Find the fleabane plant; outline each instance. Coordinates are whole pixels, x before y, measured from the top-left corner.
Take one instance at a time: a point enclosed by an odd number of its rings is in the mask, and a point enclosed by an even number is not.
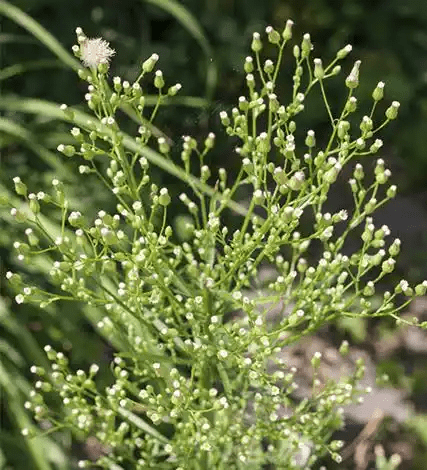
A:
[[[14,243],[20,261],[31,263],[42,253],[51,257],[50,289],[31,285],[19,273],[7,273],[10,283],[17,289],[16,302],[34,302],[43,308],[52,302],[77,301],[103,313],[95,328],[118,347],[111,366],[115,379],[105,390],[96,385],[97,363],[88,370],[71,371],[65,354],[45,346],[53,369],[31,368],[38,377],[28,407],[38,421],[72,429],[79,439],[96,438],[103,449],[97,461],[81,460],[80,468],[185,469],[284,469],[310,468],[327,455],[339,463],[341,443],[330,438],[343,424],[343,407],[367,391],[358,385],[365,369],[362,360],[354,362],[354,373],[337,381],[321,379],[316,373],[322,360],[320,351],[312,357],[313,391],[302,400],[296,396],[298,371],[280,357],[283,349],[340,317],[391,317],[406,322],[398,316],[414,296],[425,294],[426,282],[411,288],[404,279],[391,291],[376,293],[376,285],[394,270],[400,240],[385,241],[390,234],[387,226],[375,227],[371,213],[397,194],[383,160],[377,158],[372,181],[364,184],[364,168],[357,162],[348,188],[354,199],[354,210],[329,213],[323,209],[330,190],[344,166],[362,156],[370,163],[381,149],[380,130],[398,115],[399,103],[393,101],[382,116],[375,112],[385,90],[381,81],[372,93],[373,105],[360,122],[355,122],[360,64],[357,60],[339,84],[347,90],[347,98],[338,112],[329,105],[324,82],[341,74],[341,61],[352,51],[349,45],[340,50],[328,66],[314,56],[309,34],[290,50],[295,66],[292,83],[279,90],[279,76],[286,47],[292,39],[292,21],[280,32],[268,26],[265,41],[278,48],[275,61],[262,59],[263,39],[255,32],[251,47],[253,54],[245,59],[247,93],[230,112],[219,113],[227,135],[240,142],[233,155],[241,161],[240,171],[231,177],[224,168],[213,174],[207,160],[215,151],[215,135],[209,133],[202,144],[188,136],[183,138],[180,164],[174,164],[175,155],[166,137],[154,137],[152,123],[163,102],[179,92],[180,84],[167,87],[155,53],[142,64],[140,76],[132,83],[115,76],[109,84],[108,68],[114,52],[103,39],[88,39],[79,27],[74,52],[84,64],[79,76],[88,82],[87,104],[95,117],[82,123],[77,111],[61,106],[68,120],[81,124],[70,129],[77,145],[59,145],[58,150],[67,157],[81,160],[82,185],[87,174],[97,174],[116,200],[116,212],[99,211],[95,220],[69,206],[65,184],[54,178],[51,190],[30,193],[18,176],[14,180],[16,192],[26,201],[10,210],[17,221],[26,224],[26,241]],[[330,133],[317,138],[314,130],[299,130],[297,122],[308,94],[319,91],[330,121]],[[182,180],[186,189],[174,202],[166,187],[160,187],[152,180],[151,165],[160,166]],[[138,135],[133,139],[120,130],[118,109],[126,109],[139,123]],[[56,207],[63,217],[58,235],[50,232],[42,215],[44,205]],[[149,113],[142,84],[151,73],[159,97]],[[361,248],[350,256],[341,253],[348,234],[360,230]],[[180,204],[186,214],[178,231],[172,224],[170,206]],[[51,394],[59,395],[64,406],[60,415],[48,408]],[[307,255],[311,242],[322,247],[320,259],[311,262]],[[310,214],[313,221],[309,234],[301,234],[302,214]],[[234,211],[238,230],[223,224],[225,211]],[[251,194],[246,205],[236,200],[241,189]],[[259,274],[265,266],[275,274],[266,282]],[[283,311],[272,320],[270,313],[280,305]],[[281,103],[281,94],[289,95],[287,103]],[[345,342],[340,350],[344,355],[349,347]]]

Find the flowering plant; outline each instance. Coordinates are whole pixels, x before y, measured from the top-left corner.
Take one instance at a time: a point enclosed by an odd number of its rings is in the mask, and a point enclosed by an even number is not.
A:
[[[322,359],[320,351],[312,357],[313,381],[311,394],[300,401],[296,396],[296,370],[283,361],[279,352],[339,317],[391,317],[403,322],[398,313],[417,295],[425,294],[427,282],[412,287],[403,279],[392,292],[376,293],[376,284],[393,271],[400,246],[398,238],[387,245],[388,227],[375,227],[371,214],[396,194],[396,187],[387,183],[391,175],[381,158],[376,161],[373,183],[364,185],[364,169],[358,162],[348,186],[355,203],[350,216],[344,209],[332,214],[323,210],[330,190],[344,167],[358,158],[377,154],[383,145],[377,134],[398,114],[399,102],[392,102],[380,119],[374,114],[385,92],[381,81],[372,93],[373,103],[370,112],[355,124],[360,61],[356,61],[345,81],[348,97],[339,113],[330,108],[324,82],[341,74],[341,62],[352,50],[348,44],[326,67],[320,58],[312,59],[312,43],[308,33],[292,51],[295,68],[290,96],[283,105],[278,80],[285,48],[292,38],[292,20],[281,33],[269,26],[266,30],[267,42],[277,49],[277,59],[261,62],[262,38],[255,32],[244,66],[248,94],[239,98],[238,106],[219,115],[227,135],[240,142],[234,153],[241,161],[239,173],[231,178],[223,167],[214,176],[207,161],[215,146],[215,135],[209,133],[202,145],[185,135],[180,153],[183,166],[173,163],[175,151],[165,137],[154,138],[153,121],[163,101],[179,93],[180,84],[166,88],[162,70],[155,70],[153,84],[159,95],[150,114],[141,82],[155,69],[159,57],[155,53],[142,64],[141,73],[132,84],[115,76],[110,87],[107,75],[113,51],[103,39],[88,39],[79,27],[74,52],[86,66],[78,73],[88,84],[87,103],[94,116],[91,120],[62,104],[62,111],[75,126],[70,131],[78,145],[60,145],[57,150],[67,157],[81,158],[80,175],[97,175],[117,202],[114,214],[101,209],[93,221],[70,205],[65,184],[55,177],[52,191],[30,193],[19,177],[14,178],[16,193],[24,199],[22,206],[10,209],[17,222],[27,224],[26,241],[13,244],[21,261],[30,263],[47,252],[51,260],[49,288],[29,284],[21,274],[8,272],[7,277],[17,291],[16,303],[33,302],[45,308],[53,302],[76,301],[90,306],[102,315],[95,328],[118,349],[111,366],[115,380],[102,391],[95,380],[99,365],[72,373],[66,355],[46,345],[51,371],[35,365],[31,370],[39,376],[27,407],[37,419],[56,428],[70,427],[80,439],[96,438],[102,449],[96,461],[80,460],[79,467],[151,469],[211,469],[311,468],[326,454],[339,463],[342,442],[330,438],[343,425],[343,407],[368,390],[358,385],[364,371],[363,360],[355,361],[353,374],[338,381],[319,379],[316,374]],[[331,125],[329,137],[318,139],[313,129],[303,133],[296,123],[307,98],[318,87]],[[188,189],[178,197],[187,213],[173,221],[170,190],[155,183],[150,168],[155,164],[185,182]],[[61,213],[60,234],[51,233],[41,214],[43,205],[55,206]],[[122,131],[117,121],[120,108],[139,121],[138,135],[133,139]],[[361,226],[361,248],[350,256],[341,253],[347,236]],[[240,228],[232,231],[222,220],[230,210],[242,218]],[[64,406],[58,417],[49,406],[49,394],[59,395]],[[311,262],[307,254],[311,243],[322,247],[321,258]],[[302,234],[302,217],[306,214],[314,217],[310,233]],[[247,205],[236,198],[240,191],[249,188],[250,196]],[[279,305],[281,312],[272,319],[270,312]],[[341,344],[340,353],[348,353],[348,343]],[[267,266],[271,276],[266,280],[263,274]],[[396,304],[400,293],[407,299]]]

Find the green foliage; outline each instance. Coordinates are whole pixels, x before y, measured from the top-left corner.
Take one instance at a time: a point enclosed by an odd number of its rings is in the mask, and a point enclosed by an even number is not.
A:
[[[164,107],[157,115],[157,125],[169,134],[196,134],[199,141],[210,130],[216,132],[215,158],[208,163],[214,176],[220,167],[226,168],[229,180],[238,175],[241,160],[229,151],[230,146],[219,129],[218,111],[224,109],[229,115],[235,97],[242,93],[242,66],[251,32],[270,24],[281,26],[289,16],[295,19],[297,32],[312,31],[313,42],[322,48],[325,57],[332,57],[341,44],[352,42],[357,57],[362,59],[364,78],[358,90],[359,108],[369,109],[372,90],[381,78],[387,81],[387,96],[394,96],[402,102],[400,119],[389,130],[383,129],[388,145],[386,153],[396,151],[405,158],[413,180],[422,182],[425,174],[425,92],[424,67],[426,18],[422,2],[387,2],[359,0],[340,2],[329,0],[259,2],[255,0],[186,0],[180,3],[169,1],[127,1],[116,3],[113,9],[104,8],[96,0],[68,2],[60,0],[16,0],[12,5],[0,0],[0,13],[7,18],[1,23],[2,64],[1,129],[2,167],[0,199],[8,199],[14,207],[20,204],[11,192],[13,176],[19,175],[31,188],[45,188],[54,177],[64,182],[71,208],[86,213],[88,220],[93,220],[100,207],[114,213],[116,206],[109,193],[92,174],[86,175],[85,184],[81,184],[75,159],[60,160],[55,151],[58,144],[72,145],[74,139],[68,132],[67,117],[60,111],[56,101],[76,105],[75,116],[77,126],[84,125],[87,114],[80,113],[81,88],[71,69],[80,65],[55,38],[68,46],[73,43],[72,30],[78,24],[92,34],[101,35],[114,44],[120,59],[112,64],[110,76],[119,75],[134,80],[144,59],[154,52],[161,53],[163,73],[173,82],[179,81],[190,96],[176,96],[164,99],[162,103],[194,108]],[[98,309],[84,305],[51,304],[48,309],[40,310],[27,304],[21,305],[16,319],[15,307],[6,300],[7,318],[15,318],[15,334],[8,334],[1,351],[13,351],[12,358],[23,358],[14,365],[5,353],[6,377],[18,377],[27,380],[28,363],[39,362],[41,346],[47,343],[67,352],[73,367],[88,369],[92,361],[102,361],[104,341],[113,341],[119,351],[124,345],[100,330],[90,331],[88,324],[96,325],[102,317]],[[175,217],[183,209],[177,196],[186,188],[186,173],[146,147],[143,151],[151,165],[150,174],[158,186],[167,186],[171,197],[169,221],[176,239],[191,242],[191,215],[185,214]],[[26,462],[35,462],[40,458],[52,465],[51,452],[39,452],[39,458],[28,451],[28,442],[18,435],[19,406],[9,406],[5,398],[2,405],[9,418],[6,424],[10,434],[1,441],[8,464],[12,456],[23,456],[26,448]],[[327,145],[322,139],[330,133],[327,113],[323,109],[321,93],[307,97],[305,112],[299,115],[299,129],[314,127],[319,145]],[[10,258],[8,250],[1,250],[2,278],[8,269],[15,271],[25,269],[46,287],[50,266],[49,252],[30,269]],[[0,245],[7,246],[22,232],[11,224],[11,215],[3,211],[0,229]],[[43,210],[50,232],[61,234],[61,217],[53,207],[45,206]],[[132,136],[135,130],[135,120],[121,120],[127,152],[136,152]],[[341,88],[325,84],[330,106],[335,111],[346,97]],[[354,325],[366,325],[368,318],[357,317],[340,319],[341,326],[352,335],[364,332]],[[285,62],[282,72],[280,100],[288,101],[288,80],[292,78],[292,68]],[[239,219],[231,211],[223,210],[222,222],[231,232],[237,228]],[[158,129],[152,128],[157,137],[163,136],[171,147],[173,161],[179,161],[178,145]],[[144,91],[147,109],[158,103],[152,83]],[[235,192],[235,200],[241,200],[253,196],[246,186],[242,186]],[[200,191],[212,197],[214,191],[194,180]],[[278,52],[266,43],[265,48],[274,62]],[[408,181],[400,177],[399,188],[407,189]],[[25,350],[25,345],[34,342],[33,355]],[[246,214],[240,205],[234,204],[234,212]],[[21,409],[29,387],[20,396]],[[2,296],[11,292],[2,284]],[[34,330],[31,325],[43,325],[41,331]],[[2,322],[1,336],[8,329]],[[33,20],[15,7],[19,7],[37,21]],[[218,100],[206,111],[211,99]],[[284,259],[288,260],[289,250],[285,248]],[[25,341],[18,333],[28,332]],[[374,305],[380,293],[370,299]],[[380,102],[378,111],[386,110]],[[144,202],[150,204],[147,193]],[[397,370],[396,382],[400,383]]]
[[[415,324],[398,315],[415,297],[425,294],[427,282],[411,287],[406,280],[375,298],[377,284],[393,272],[400,245],[398,238],[387,245],[388,226],[375,227],[370,214],[397,194],[382,158],[376,160],[373,182],[366,181],[362,164],[356,164],[348,186],[355,202],[351,217],[343,210],[331,215],[323,210],[330,190],[344,167],[354,160],[377,155],[383,144],[377,135],[397,116],[400,104],[394,101],[380,112],[385,87],[382,81],[373,88],[371,109],[361,119],[356,112],[361,62],[356,61],[344,80],[346,96],[339,109],[328,100],[327,85],[342,73],[340,63],[352,50],[350,45],[339,50],[328,66],[312,55],[313,47],[309,33],[291,47],[286,60],[294,62],[290,94],[281,93],[280,70],[292,37],[292,20],[280,32],[268,26],[265,41],[255,32],[251,43],[253,54],[244,61],[247,90],[230,113],[222,111],[219,117],[227,135],[240,144],[233,150],[240,160],[238,176],[231,178],[223,167],[216,173],[208,162],[215,149],[216,134],[208,133],[201,145],[193,138],[185,135],[179,154],[183,165],[176,164],[176,153],[165,137],[156,135],[153,122],[163,101],[175,96],[181,86],[166,84],[155,53],[144,61],[134,82],[115,77],[108,82],[109,62],[114,53],[105,41],[88,39],[79,27],[73,52],[87,67],[77,72],[89,87],[85,98],[93,117],[62,104],[59,109],[44,101],[6,100],[6,105],[71,121],[73,141],[58,144],[58,151],[71,160],[79,159],[78,179],[83,187],[95,176],[101,181],[110,200],[95,214],[67,195],[75,195],[71,185],[55,176],[49,189],[27,185],[18,175],[12,178],[20,203],[4,190],[10,218],[24,225],[25,241],[14,241],[18,261],[49,273],[49,282],[34,282],[32,273],[6,273],[18,304],[34,304],[48,311],[53,305],[76,301],[102,336],[118,350],[111,364],[114,382],[103,388],[97,383],[98,363],[76,371],[66,356],[50,345],[44,347],[51,366],[34,365],[30,370],[39,377],[26,405],[42,425],[56,429],[70,428],[79,440],[96,437],[103,450],[96,463],[82,459],[78,467],[125,468],[259,468],[268,464],[276,468],[311,468],[326,454],[339,463],[342,442],[330,438],[342,425],[342,406],[357,399],[366,390],[358,384],[364,373],[363,360],[356,360],[353,374],[337,381],[320,379],[316,374],[323,357],[319,351],[312,356],[313,380],[311,393],[301,401],[296,399],[296,371],[280,358],[281,350],[338,318],[389,317],[400,323]],[[172,192],[157,183],[153,165],[187,184],[179,197],[187,217],[176,222],[186,230],[173,231]],[[315,130],[305,130],[298,122],[315,91],[328,119],[328,135],[317,141]],[[348,257],[342,251],[348,235],[361,226],[361,248]],[[121,109],[140,126],[134,138],[121,130]],[[311,265],[305,255],[311,243],[321,246],[322,257]],[[145,92],[149,81],[158,94],[154,108],[147,110]],[[238,230],[223,223],[224,215],[231,210],[238,216]],[[396,457],[388,461],[378,452],[377,468],[396,468]],[[301,231],[302,214],[311,214],[313,222],[308,234]],[[260,58],[265,46],[276,49],[275,60]],[[262,271],[267,266],[274,271],[273,280],[262,281]],[[59,396],[64,406],[59,410],[50,403]],[[236,199],[241,193],[250,195],[246,205]],[[280,306],[281,312],[271,319],[272,306]],[[29,437],[33,431],[26,427],[22,433]]]

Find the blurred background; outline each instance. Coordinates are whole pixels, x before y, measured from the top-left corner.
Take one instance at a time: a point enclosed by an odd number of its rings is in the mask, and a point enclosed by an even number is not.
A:
[[[112,205],[108,195],[96,181],[87,176],[87,185],[73,184],[78,163],[66,160],[55,151],[58,144],[70,142],[69,126],[44,112],[43,104],[34,101],[82,106],[86,85],[78,79],[70,61],[56,52],[54,38],[69,52],[76,41],[75,28],[80,25],[88,37],[104,37],[116,51],[110,75],[133,81],[139,73],[140,64],[155,51],[160,57],[159,65],[169,85],[181,82],[183,98],[174,105],[164,106],[155,124],[178,146],[182,135],[189,134],[201,139],[209,132],[216,132],[218,143],[210,163],[215,167],[225,167],[232,173],[238,167],[219,122],[218,112],[231,109],[244,91],[243,61],[249,52],[252,33],[271,25],[281,31],[287,19],[293,18],[295,42],[306,32],[310,32],[315,49],[313,57],[322,57],[325,62],[334,57],[337,50],[349,43],[354,46],[352,58],[343,65],[350,70],[353,59],[362,60],[361,85],[357,93],[361,109],[370,109],[372,91],[380,80],[385,82],[387,103],[397,99],[401,104],[399,118],[383,131],[385,145],[382,155],[391,169],[393,183],[398,185],[398,196],[376,216],[376,224],[387,224],[403,244],[395,278],[419,283],[427,274],[427,2],[422,0],[199,0],[15,0],[10,3],[0,1],[0,143],[1,154],[0,201],[14,200],[12,178],[19,175],[35,193],[47,187],[55,175],[70,184],[70,198],[93,214]],[[0,469],[75,469],[78,457],[96,455],[96,442],[76,443],[66,431],[60,431],[32,440],[21,437],[20,429],[31,426],[31,419],[24,410],[23,405],[31,387],[30,365],[45,363],[42,347],[49,344],[68,353],[74,366],[85,368],[93,362],[106,362],[115,346],[99,335],[94,326],[101,313],[71,305],[52,306],[42,311],[32,306],[15,304],[12,293],[4,282],[6,272],[22,270],[11,251],[12,242],[22,234],[16,226],[11,227],[7,209],[0,205],[0,396],[1,402]],[[347,338],[367,360],[369,376],[375,392],[366,405],[349,411],[348,425],[340,437],[346,441],[346,459],[338,468],[373,469],[375,445],[381,443],[387,455],[398,451],[404,460],[401,469],[422,469],[427,461],[427,337],[416,329],[397,329],[390,322],[340,321],[328,328],[328,342],[316,346],[325,349]],[[322,110],[314,104],[305,111],[302,125],[321,133],[329,125]],[[343,208],[348,199],[345,181],[338,183],[332,207]],[[427,301],[421,297],[406,314],[425,320]],[[182,191],[182,183],[160,173],[156,176],[177,195]],[[42,284],[47,282],[47,269],[42,263],[27,274]],[[333,105],[339,106],[342,92],[337,82],[337,91],[330,94]],[[284,81],[292,72],[292,63],[284,61]],[[56,214],[46,214],[54,224],[58,222]],[[378,376],[386,388],[377,388]],[[102,380],[109,381],[107,367]],[[327,469],[335,467],[325,459]],[[129,132],[136,130],[129,122]]]

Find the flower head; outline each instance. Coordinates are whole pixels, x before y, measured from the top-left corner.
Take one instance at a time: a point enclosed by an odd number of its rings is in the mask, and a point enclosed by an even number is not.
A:
[[[97,38],[93,39],[86,39],[81,46],[81,59],[83,63],[86,67],[97,68],[99,64],[105,63],[109,63],[111,57],[115,55],[115,50],[109,47],[109,43],[101,38]]]

